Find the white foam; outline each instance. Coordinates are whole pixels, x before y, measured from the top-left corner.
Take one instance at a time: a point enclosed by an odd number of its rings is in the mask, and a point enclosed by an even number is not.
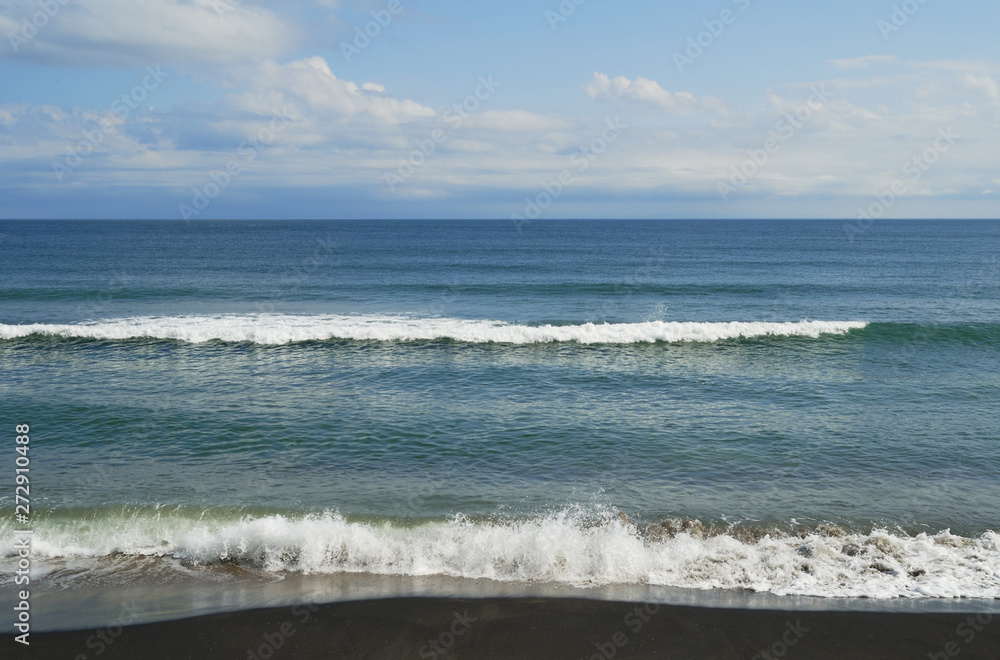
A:
[[[41,571],[45,560],[118,555],[171,557],[189,564],[234,563],[273,572],[332,573],[362,573],[402,576],[443,576],[487,579],[504,582],[550,582],[584,586],[643,584],[700,589],[724,589],[824,597],[911,598],[1000,598],[1000,535],[990,531],[978,538],[963,538],[946,531],[912,537],[880,530],[865,534],[766,537],[756,542],[743,542],[726,534],[700,539],[687,534],[656,541],[644,537],[636,526],[608,516],[601,522],[577,512],[565,511],[545,517],[497,522],[473,522],[464,518],[409,527],[347,521],[336,513],[291,518],[278,515],[211,522],[201,518],[139,515],[36,527],[32,550]]]
[[[527,344],[557,342],[575,342],[583,344],[623,344],[669,342],[713,342],[727,339],[772,336],[795,336],[816,338],[824,334],[841,334],[866,327],[865,322],[810,321],[790,322],[677,322],[655,321],[636,323],[527,326],[487,320],[403,317],[366,315],[362,316],[328,315],[315,316],[277,315],[224,315],[220,316],[143,317],[114,319],[68,325],[46,324],[14,325],[0,324],[0,339],[16,339],[36,334],[72,338],[120,340],[148,338],[200,343],[214,340],[274,345],[297,342],[330,340],[417,341],[447,339],[471,343]]]

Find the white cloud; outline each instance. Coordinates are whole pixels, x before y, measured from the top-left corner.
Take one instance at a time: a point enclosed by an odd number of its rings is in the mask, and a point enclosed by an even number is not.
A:
[[[885,64],[893,64],[899,61],[897,57],[890,55],[871,55],[853,58],[831,60],[830,63],[837,68],[853,69],[860,68],[867,68],[872,65]]]
[[[962,79],[965,84],[971,88],[981,90],[993,104],[1000,102],[1000,86],[990,75],[978,75],[971,73],[967,73]]]
[[[215,64],[236,62],[249,58],[276,57],[292,48],[296,41],[296,30],[270,10],[227,0],[76,0],[65,5],[55,3],[60,10],[25,43],[19,43],[16,54],[13,48],[0,49],[7,56],[69,66],[124,66],[192,63]],[[0,21],[11,31],[20,32],[23,19],[39,12],[39,7],[36,1],[17,0],[0,5]]]
[[[34,176],[37,182],[53,185],[79,185],[104,181],[109,172],[114,172],[115,180],[124,184],[129,180],[146,179],[145,183],[160,176],[161,183],[176,174],[175,167],[185,165],[184,160],[162,136],[155,117],[142,110],[133,111],[127,120],[109,109],[103,111],[67,110],[54,106],[18,104],[0,105],[0,122],[6,130],[7,139],[0,135],[0,163],[34,163]],[[57,179],[55,165],[63,167]]]
[[[682,114],[690,113],[700,110],[707,110],[720,113],[724,111],[724,106],[719,100],[708,97],[700,99],[688,92],[671,92],[664,89],[655,81],[639,77],[632,80],[622,76],[612,79],[604,73],[595,72],[593,78],[582,86],[584,93],[592,99],[630,102],[645,105],[671,113]]]
[[[312,120],[343,120],[357,117],[374,119],[382,123],[397,124],[436,115],[435,110],[410,100],[400,99],[387,95],[384,86],[371,82],[361,84],[337,78],[322,57],[316,56],[283,64],[270,60],[240,71],[236,76],[241,92],[226,98],[226,105],[233,109],[266,114],[285,105],[290,105],[301,115]]]
[[[421,103],[401,97],[378,81],[344,80],[319,56],[286,61],[256,57],[216,66],[209,82],[224,93],[216,102],[129,116],[69,178],[69,185],[124,181],[188,189],[233,157],[240,142],[261,129],[275,112],[288,110],[294,119],[248,168],[233,191],[262,185],[309,188],[348,186],[393,198],[461,198],[466,191],[533,190],[571,164],[570,157],[600,133],[600,123],[593,118],[484,106],[455,128],[428,105],[447,107],[441,99]],[[596,74],[582,89],[589,97],[621,104],[625,121],[636,126],[578,177],[574,190],[634,191],[642,194],[681,193],[692,198],[717,199],[716,184],[790,123],[777,124],[806,103],[812,86],[828,86],[832,99],[787,136],[780,132],[781,147],[733,199],[807,199],[811,195],[864,199],[901,175],[900,164],[931,145],[939,129],[951,126],[964,138],[907,193],[908,200],[949,190],[970,193],[997,189],[992,145],[996,144],[1000,78],[987,67],[970,62],[964,70],[956,63],[900,61],[898,69],[872,69],[856,66],[840,80],[800,81],[760,94],[744,106],[730,106],[724,122],[718,116],[727,109],[714,98],[666,90],[653,80]],[[52,107],[0,105],[0,159],[25,171],[28,160],[39,179],[51,180],[50,163],[76,144],[102,113]],[[393,170],[437,129],[449,136],[395,195],[384,186],[383,174]],[[833,215],[852,214],[855,204],[838,202],[830,206]]]
[[[520,110],[494,110],[492,111],[483,111],[472,115],[468,121],[468,127],[477,129],[508,132],[537,131],[555,131],[567,129],[572,125],[564,119]]]
[[[410,100],[393,97],[378,83],[359,84],[335,77],[323,57],[314,57],[283,63],[270,60],[229,67],[226,79],[238,89],[209,106],[180,107],[169,111],[135,110],[125,119],[110,108],[99,111],[19,104],[0,105],[0,162],[31,161],[39,179],[48,182],[54,161],[63,162],[68,150],[89,139],[93,144],[85,147],[87,154],[65,179],[68,186],[105,180],[144,181],[149,185],[186,185],[237,156],[240,144],[269,126],[272,119],[287,114],[291,119],[267,147],[268,170],[258,169],[242,181],[255,177],[310,182],[331,171],[336,162],[342,173],[336,181],[342,184],[349,179],[343,173],[365,168],[371,154],[387,148],[406,134],[406,125],[435,120],[435,110]],[[99,126],[115,127],[98,133]]]

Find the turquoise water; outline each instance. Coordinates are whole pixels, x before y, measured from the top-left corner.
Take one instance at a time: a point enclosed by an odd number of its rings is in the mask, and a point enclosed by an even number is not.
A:
[[[440,575],[582,584],[643,583],[823,595],[1000,597],[1000,423],[1000,222],[879,222],[859,234],[838,221],[546,222],[518,231],[508,222],[0,222],[0,360],[3,427],[32,426],[32,502],[40,563],[125,556],[203,565],[234,562],[258,570]],[[709,531],[660,536],[648,524],[666,518],[696,520]]]

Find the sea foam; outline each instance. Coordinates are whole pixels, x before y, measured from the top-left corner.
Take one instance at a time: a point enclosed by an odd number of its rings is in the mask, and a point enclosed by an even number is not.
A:
[[[977,538],[958,537],[947,531],[912,536],[880,529],[865,533],[822,527],[807,532],[758,534],[750,539],[734,530],[702,534],[699,527],[653,538],[646,527],[610,514],[599,518],[572,509],[525,519],[471,520],[461,516],[414,526],[349,520],[335,512],[297,516],[273,515],[214,521],[207,517],[137,514],[107,517],[78,523],[45,521],[34,531],[33,554],[42,571],[45,560],[103,557],[170,558],[183,566],[238,565],[274,573],[358,573],[401,576],[445,576],[511,582],[561,583],[582,587],[634,584],[826,597],[907,598],[1000,598],[1000,535],[990,531]],[[4,563],[16,560],[8,550]]]
[[[10,340],[34,335],[111,340],[124,340],[145,338],[200,343],[212,341],[235,342],[275,345],[311,341],[344,340],[398,342],[449,340],[469,343],[526,344],[565,342],[584,344],[627,344],[666,342],[713,342],[730,339],[775,336],[816,338],[825,334],[841,334],[866,327],[867,323],[856,321],[743,322],[681,322],[653,321],[634,323],[587,323],[571,325],[521,325],[488,320],[369,315],[316,315],[249,315],[142,317],[114,319],[67,325],[50,324],[0,325],[0,339]]]

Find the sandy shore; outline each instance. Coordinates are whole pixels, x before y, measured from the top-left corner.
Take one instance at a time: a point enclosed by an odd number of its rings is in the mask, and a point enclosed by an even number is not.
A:
[[[774,658],[847,659],[861,658],[908,659],[985,658],[1000,659],[1000,615],[874,613],[870,612],[801,612],[718,609],[563,599],[486,599],[402,598],[396,599],[275,608],[216,614],[168,622],[70,632],[32,633],[30,649],[14,642],[12,634],[3,636],[3,658],[92,660],[116,658],[141,659],[221,658],[268,660],[275,658],[422,658],[426,659],[559,658],[578,660],[610,660],[614,658],[729,658],[746,660]]]

